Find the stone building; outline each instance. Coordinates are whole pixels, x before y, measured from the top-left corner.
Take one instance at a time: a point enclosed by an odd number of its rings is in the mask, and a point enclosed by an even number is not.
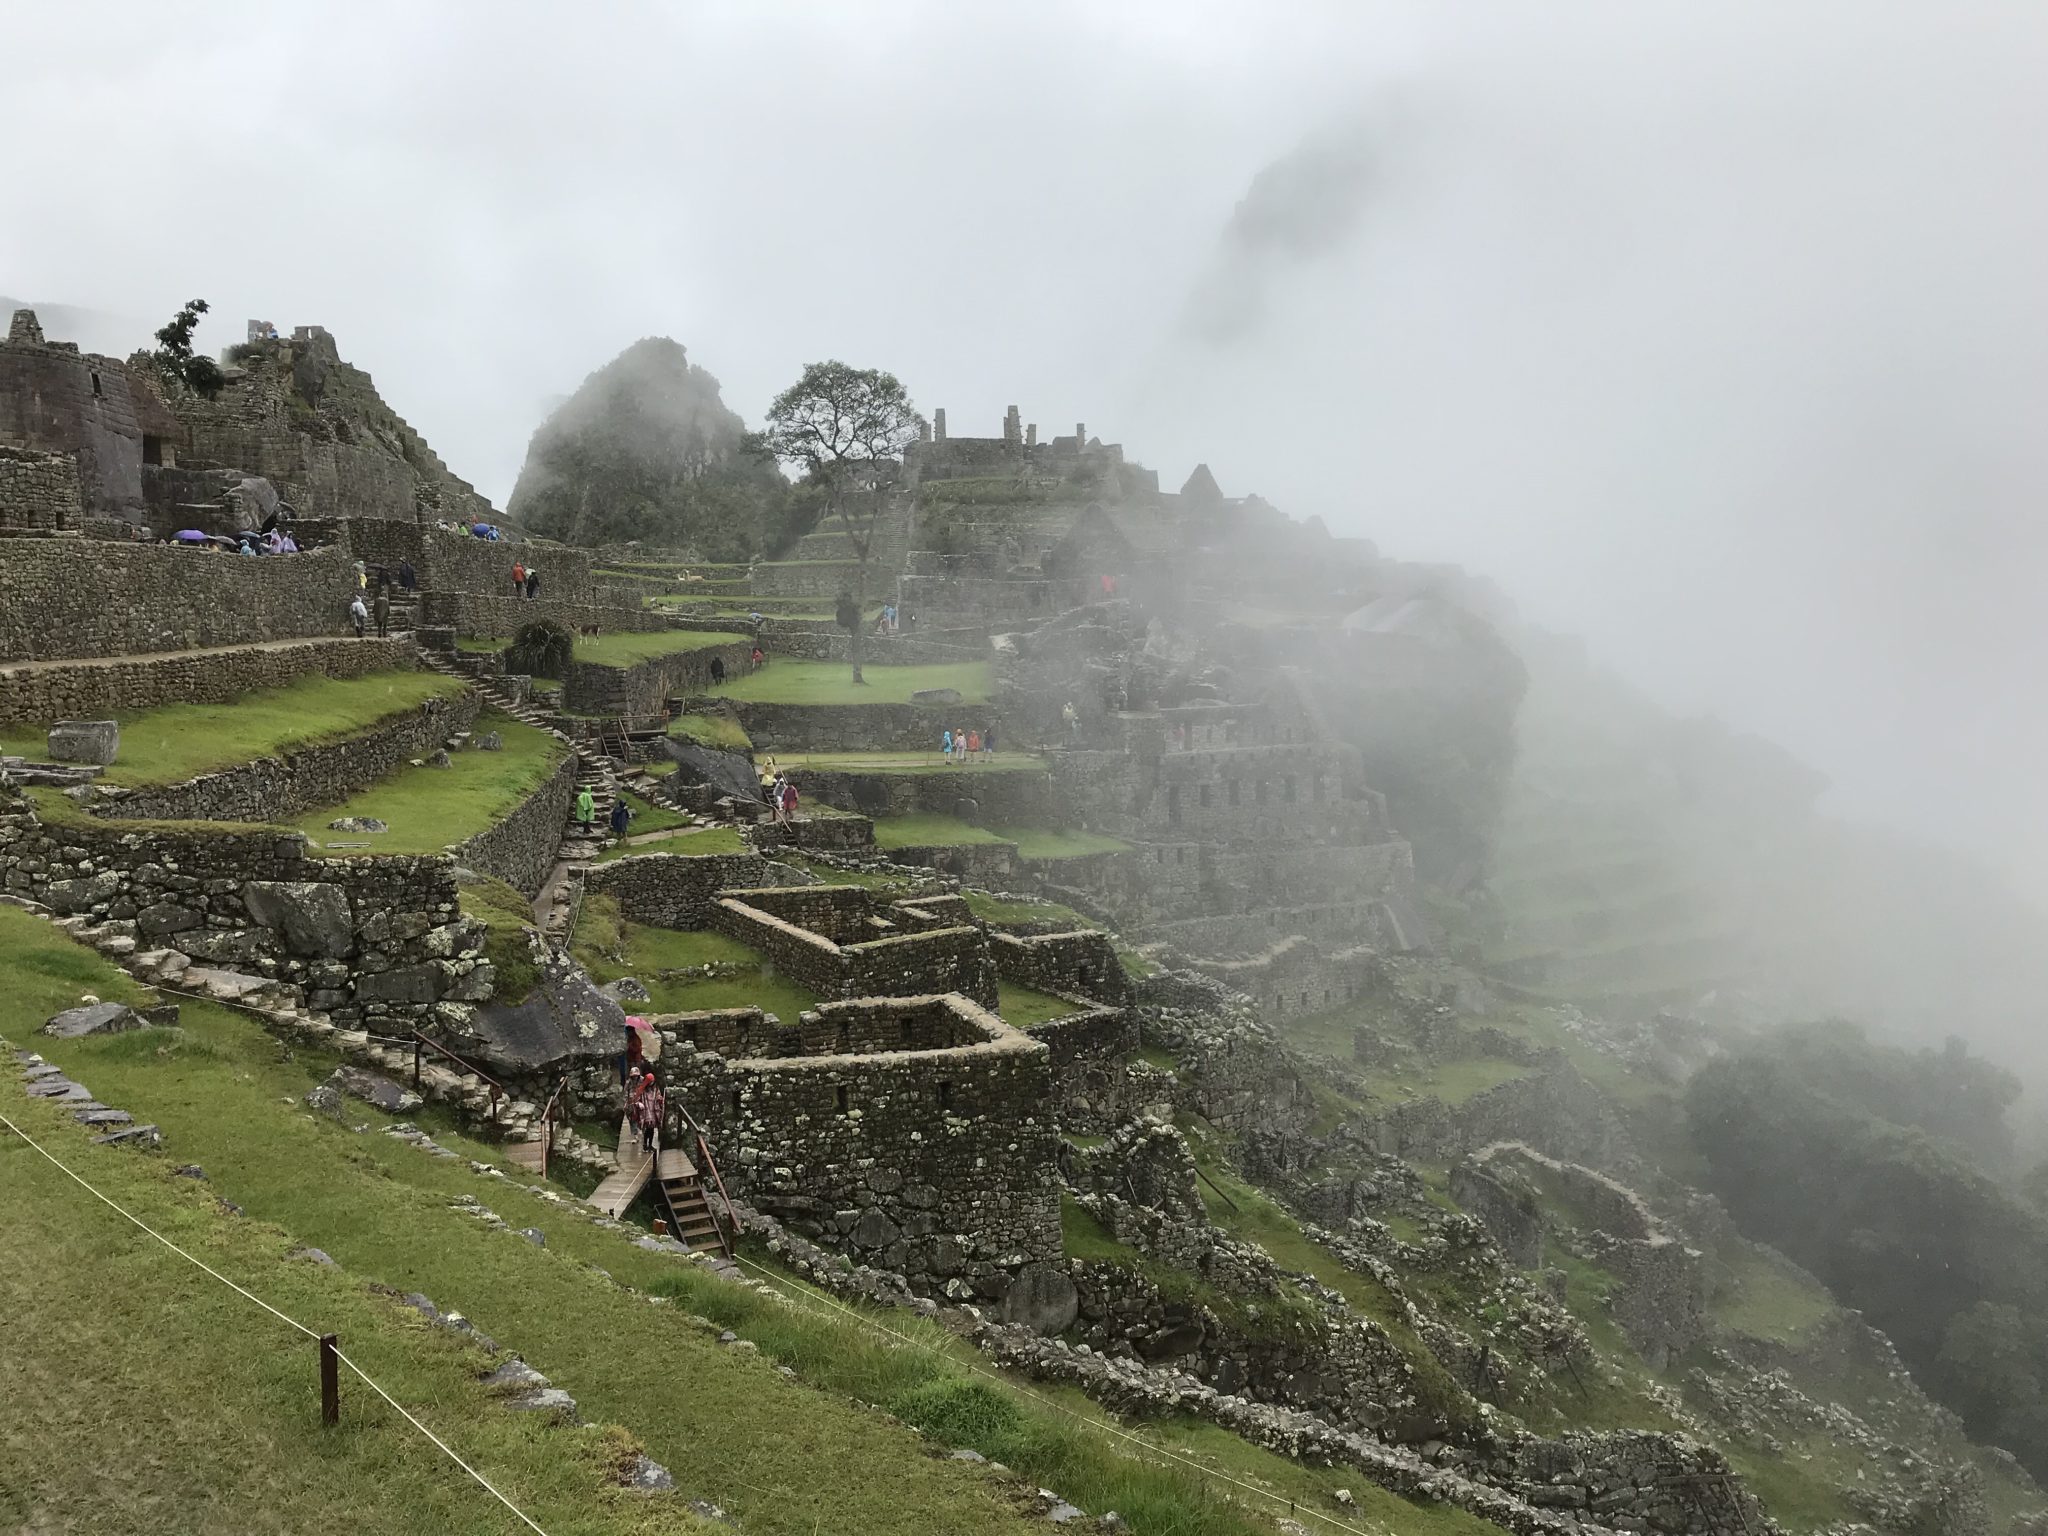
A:
[[[0,344],[0,446],[45,455],[61,455],[75,462],[75,484],[66,483],[61,471],[47,465],[34,472],[16,455],[0,473],[0,527],[72,530],[87,515],[136,522],[144,517],[144,468],[175,464],[182,430],[150,377],[113,358],[81,352],[75,343],[47,341],[33,310],[14,311],[6,340]]]

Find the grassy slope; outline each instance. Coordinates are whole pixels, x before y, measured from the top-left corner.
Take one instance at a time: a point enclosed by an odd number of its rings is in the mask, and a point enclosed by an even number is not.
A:
[[[733,1511],[745,1529],[777,1536],[911,1536],[1043,1529],[1042,1518],[1020,1518],[983,1471],[944,1459],[858,1402],[884,1403],[946,1444],[970,1445],[1096,1510],[1117,1509],[1139,1536],[1250,1536],[1273,1529],[1184,1472],[1139,1461],[1091,1428],[1107,1417],[1075,1392],[1033,1388],[1024,1396],[965,1378],[966,1349],[934,1327],[891,1313],[883,1321],[915,1347],[893,1346],[816,1307],[793,1311],[669,1259],[646,1253],[506,1181],[487,1181],[380,1135],[360,1135],[302,1113],[295,1101],[329,1064],[310,1051],[289,1062],[250,1019],[205,1005],[191,1005],[184,1029],[50,1044],[50,1053],[100,1090],[164,1125],[173,1157],[202,1162],[217,1188],[244,1205],[252,1222],[277,1222],[356,1272],[458,1309],[573,1392],[587,1417],[622,1423],[674,1472],[685,1496],[711,1498]],[[1370,1487],[1355,1473],[1302,1467],[1203,1426],[1141,1426],[1136,1433],[1310,1506],[1348,1485],[1377,1524],[1421,1536],[1478,1536],[1491,1529],[1454,1510],[1413,1506]],[[135,995],[125,979],[33,918],[0,908],[0,1027],[17,1035],[87,985],[101,996]],[[175,1528],[186,1503],[172,1468],[136,1461],[131,1438],[113,1439],[105,1456],[80,1455],[77,1433],[51,1451],[100,1477],[113,1456],[155,1513],[113,1528]],[[489,1459],[495,1424],[472,1424],[454,1412],[454,1441],[515,1493],[583,1475],[557,1443],[508,1467]],[[592,1524],[544,1518],[550,1531],[682,1530],[681,1525],[633,1524],[642,1503],[605,1494]],[[542,1231],[546,1248],[482,1227],[449,1204],[473,1193],[513,1225]],[[346,1529],[498,1531],[469,1517],[384,1525],[367,1516],[344,1520]],[[767,1359],[719,1347],[681,1314],[693,1311],[757,1344]],[[440,1129],[439,1140],[465,1157],[491,1159],[492,1150]],[[292,1368],[287,1399],[308,1402],[310,1367]],[[302,1529],[314,1522],[227,1521],[221,1529]],[[145,1167],[132,1153],[85,1152],[106,1167]],[[105,1244],[79,1253],[82,1273],[105,1273]],[[673,1296],[681,1308],[652,1308],[619,1286]],[[351,1120],[379,1128],[386,1118],[355,1104]],[[333,1455],[336,1440],[312,1438],[309,1455]],[[251,1463],[268,1447],[221,1447]],[[778,1376],[770,1363],[793,1368],[801,1383]],[[96,1329],[78,1347],[103,1345]],[[87,1327],[98,1311],[71,1314]],[[409,1499],[408,1483],[384,1480]]]
[[[1046,759],[1031,753],[1000,751],[993,757],[951,762],[939,752],[936,741],[929,752],[803,752],[779,754],[779,760],[785,768],[872,774],[934,774],[1045,771]]]
[[[748,851],[749,846],[737,828],[722,826],[707,828],[676,827],[664,836],[644,843],[620,842],[608,847],[598,855],[596,862],[608,862],[621,858],[654,853],[671,853],[694,856],[699,855],[742,853]],[[636,836],[639,830],[637,825],[628,837]]]
[[[452,755],[449,769],[406,766],[348,800],[307,814],[296,823],[317,850],[331,840],[369,845],[337,851],[343,853],[429,853],[488,830],[545,780],[569,749],[547,733],[501,714],[480,713],[474,732],[500,732],[503,751],[466,750]],[[329,823],[341,817],[377,818],[388,823],[389,831],[377,835],[331,831]]]
[[[430,697],[452,697],[466,685],[430,672],[383,672],[352,679],[303,678],[283,688],[255,691],[228,703],[172,705],[144,712],[118,715],[123,730],[118,761],[103,775],[103,783],[132,786],[166,784],[283,751],[344,738],[388,717],[412,709]],[[0,734],[0,751],[43,758],[45,732],[43,726],[10,726]]]
[[[524,1527],[354,1377],[343,1372],[341,1426],[319,1425],[314,1344],[149,1239],[13,1136],[0,1134],[0,1185],[6,1189],[7,1241],[0,1244],[0,1290],[7,1316],[7,1389],[0,1393],[0,1527],[27,1531],[200,1529],[250,1531],[334,1529],[363,1533],[501,1533]],[[648,1501],[607,1485],[610,1463],[626,1442],[616,1432],[564,1430],[495,1406],[477,1378],[488,1365],[480,1348],[369,1291],[362,1274],[286,1257],[294,1242],[274,1226],[228,1215],[207,1185],[169,1176],[165,1160],[94,1147],[63,1111],[27,1099],[9,1071],[0,1082],[0,1110],[139,1218],[304,1324],[337,1334],[350,1357],[550,1532],[678,1532],[704,1529],[671,1500]]]
[[[885,849],[912,847],[1002,843],[1010,840],[988,829],[971,824],[955,817],[928,812],[876,818],[874,825],[876,846]]]
[[[737,722],[721,715],[699,714],[683,714],[671,721],[669,735],[684,737],[708,747],[743,752],[751,751],[752,743],[744,728]]]
[[[1080,1005],[1015,983],[1003,982],[999,986],[999,1014],[1006,1022],[1021,1029],[1081,1011]]]
[[[815,662],[777,658],[759,670],[708,691],[714,696],[757,702],[820,705],[908,703],[914,691],[943,688],[958,689],[965,704],[983,704],[989,701],[994,680],[987,662],[864,667],[865,685],[857,687],[852,683],[850,666],[842,662]]]
[[[620,631],[593,637],[578,637],[575,641],[573,655],[575,661],[589,664],[624,667],[654,657],[747,642],[748,637],[739,633],[687,630],[657,630],[653,631]]]

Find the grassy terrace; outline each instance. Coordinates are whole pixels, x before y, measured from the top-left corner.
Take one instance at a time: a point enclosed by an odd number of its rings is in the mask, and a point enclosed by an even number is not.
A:
[[[378,672],[351,679],[307,677],[281,688],[255,691],[227,703],[172,705],[149,711],[117,715],[121,725],[119,759],[104,774],[102,783],[134,787],[167,784],[275,754],[344,739],[433,698],[449,698],[463,691],[464,683],[432,672]],[[44,758],[46,726],[16,724],[0,732],[0,752]]]
[[[652,631],[620,631],[593,637],[576,637],[572,657],[579,663],[624,667],[656,657],[724,646],[749,644],[747,635],[733,632],[684,630],[656,630]]]
[[[993,679],[991,666],[984,662],[863,667],[866,685],[855,687],[848,663],[774,658],[764,668],[707,691],[712,696],[752,702],[815,705],[907,704],[913,692],[934,689],[957,689],[965,704],[986,704],[992,695]]]
[[[704,746],[731,751],[748,752],[752,751],[752,740],[738,722],[721,715],[703,714],[684,714],[676,717],[670,722],[669,735],[686,738]]]
[[[668,1012],[758,1006],[790,1023],[821,1000],[814,994],[777,974],[760,953],[728,937],[706,931],[680,932],[620,920],[616,903],[602,896],[585,899],[571,948],[599,984],[630,976],[644,983],[651,995],[650,1010]],[[662,977],[664,971],[700,970],[708,964],[717,969],[738,968],[734,974]]]
[[[489,710],[478,715],[475,733],[500,732],[503,751],[468,750],[450,754],[450,768],[404,767],[349,799],[307,814],[296,823],[316,851],[333,841],[357,845],[334,851],[341,856],[365,852],[414,854],[435,852],[488,830],[530,794],[552,773],[569,749],[548,733]],[[390,829],[383,833],[354,833],[331,830],[329,823],[344,816],[383,819]]]
[[[930,752],[822,752],[778,754],[778,760],[782,767],[822,771],[873,774],[980,773],[999,772],[1044,772],[1046,761],[1035,753],[1000,751],[991,758],[949,762],[938,750],[935,742]]]
[[[879,818],[875,822],[876,844],[883,849],[1004,843],[1015,844],[1023,858],[1054,859],[1129,851],[1130,844],[1095,833],[1037,828],[984,828],[954,817],[925,813]]]
[[[999,984],[999,1014],[1006,1022],[1019,1029],[1028,1029],[1036,1025],[1084,1011],[1084,1006],[1015,983],[1003,982]]]
[[[735,854],[749,851],[749,846],[737,828],[728,826],[701,828],[680,825],[664,830],[649,828],[643,833],[636,823],[625,839],[608,847],[599,854],[595,862],[602,863],[628,857],[657,853],[686,855]]]

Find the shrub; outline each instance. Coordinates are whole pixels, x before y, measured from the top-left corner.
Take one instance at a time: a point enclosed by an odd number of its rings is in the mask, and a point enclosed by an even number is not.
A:
[[[950,1445],[971,1447],[989,1455],[1004,1438],[1016,1432],[1023,1415],[1015,1399],[987,1382],[969,1377],[950,1377],[926,1382],[900,1395],[891,1407],[898,1417]]]

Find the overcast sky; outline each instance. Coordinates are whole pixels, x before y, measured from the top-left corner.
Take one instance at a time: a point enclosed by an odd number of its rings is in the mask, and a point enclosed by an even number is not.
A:
[[[237,340],[244,317],[323,324],[454,467],[502,502],[546,404],[641,334],[681,340],[749,420],[811,358],[889,366],[961,433],[995,433],[1008,403],[1053,432],[1082,419],[1177,484],[1199,458],[1232,494],[1252,490],[1408,557],[1465,563],[1682,711],[1708,711],[1782,741],[1835,778],[1834,806],[1973,845],[2048,892],[2048,708],[2048,90],[2048,5],[1943,3],[1188,4],[519,4],[12,4],[6,6],[0,292],[135,316],[135,344],[187,297],[215,303],[205,345]]]

